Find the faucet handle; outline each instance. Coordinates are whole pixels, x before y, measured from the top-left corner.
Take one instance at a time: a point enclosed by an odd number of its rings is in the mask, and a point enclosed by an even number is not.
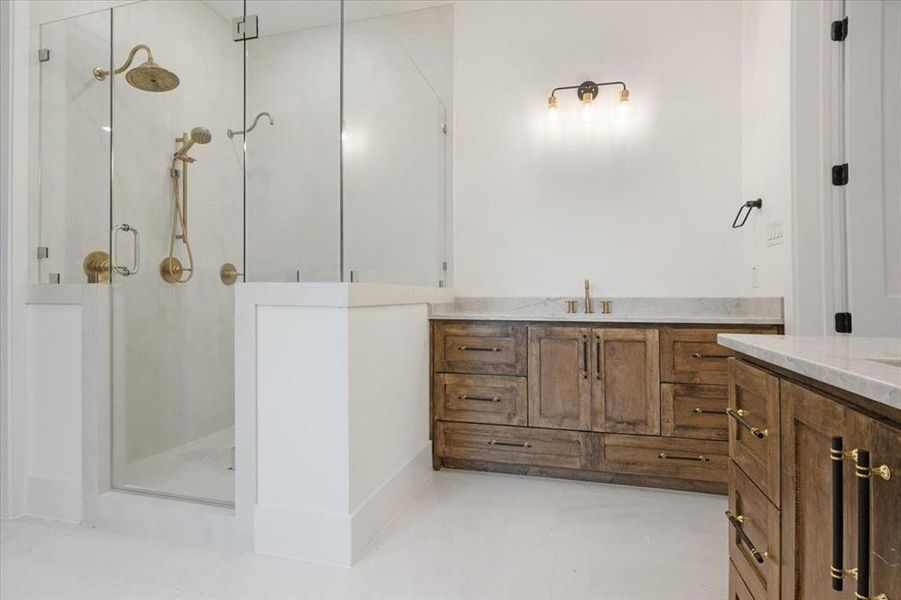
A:
[[[566,300],[566,313],[573,314],[577,312],[577,300]]]

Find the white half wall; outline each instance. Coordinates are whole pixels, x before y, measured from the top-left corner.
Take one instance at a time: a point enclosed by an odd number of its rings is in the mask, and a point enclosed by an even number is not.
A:
[[[455,288],[461,296],[508,296],[579,295],[583,279],[590,278],[598,294],[612,296],[736,296],[744,291],[741,242],[730,226],[741,196],[741,2],[503,2],[461,2],[455,5]],[[559,96],[559,123],[549,123],[545,102],[552,88],[588,80],[623,80],[630,86],[635,112],[630,122],[613,119],[615,89],[603,90],[596,112],[586,120],[573,90]]]
[[[25,513],[33,515],[78,523],[82,516],[82,318],[82,308],[80,304],[33,304],[26,308],[28,338],[27,465],[25,488]]]
[[[429,371],[429,329],[427,302],[451,298],[449,290],[362,284],[244,284],[237,287],[236,355],[240,357],[236,373],[238,426],[237,430],[238,520],[247,518],[246,508],[252,511],[254,547],[257,552],[349,566],[360,556],[409,495],[431,475],[431,447],[428,437]]]

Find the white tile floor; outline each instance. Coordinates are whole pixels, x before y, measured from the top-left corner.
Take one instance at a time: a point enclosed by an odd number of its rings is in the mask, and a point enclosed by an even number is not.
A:
[[[0,598],[27,598],[486,598],[723,599],[726,595],[727,557],[724,497],[503,475],[441,471],[425,484],[387,527],[364,558],[350,569],[203,547],[167,543],[28,518],[0,523]]]

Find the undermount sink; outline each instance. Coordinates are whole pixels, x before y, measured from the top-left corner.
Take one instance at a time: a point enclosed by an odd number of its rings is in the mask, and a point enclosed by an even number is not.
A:
[[[889,358],[870,358],[866,360],[874,362],[878,362],[887,365],[895,367],[901,368],[901,359]]]

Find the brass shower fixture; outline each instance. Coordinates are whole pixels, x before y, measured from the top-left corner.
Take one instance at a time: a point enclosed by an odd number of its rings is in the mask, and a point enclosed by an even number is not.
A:
[[[131,65],[137,52],[143,50],[147,55],[147,61],[130,70],[126,74],[126,79],[130,85],[140,90],[155,92],[164,92],[173,90],[179,85],[180,81],[177,75],[155,63],[149,46],[142,44],[138,44],[131,49],[125,63],[112,73],[120,74],[126,71]],[[104,80],[111,74],[108,70],[98,67],[93,69],[94,78],[100,81]]]

